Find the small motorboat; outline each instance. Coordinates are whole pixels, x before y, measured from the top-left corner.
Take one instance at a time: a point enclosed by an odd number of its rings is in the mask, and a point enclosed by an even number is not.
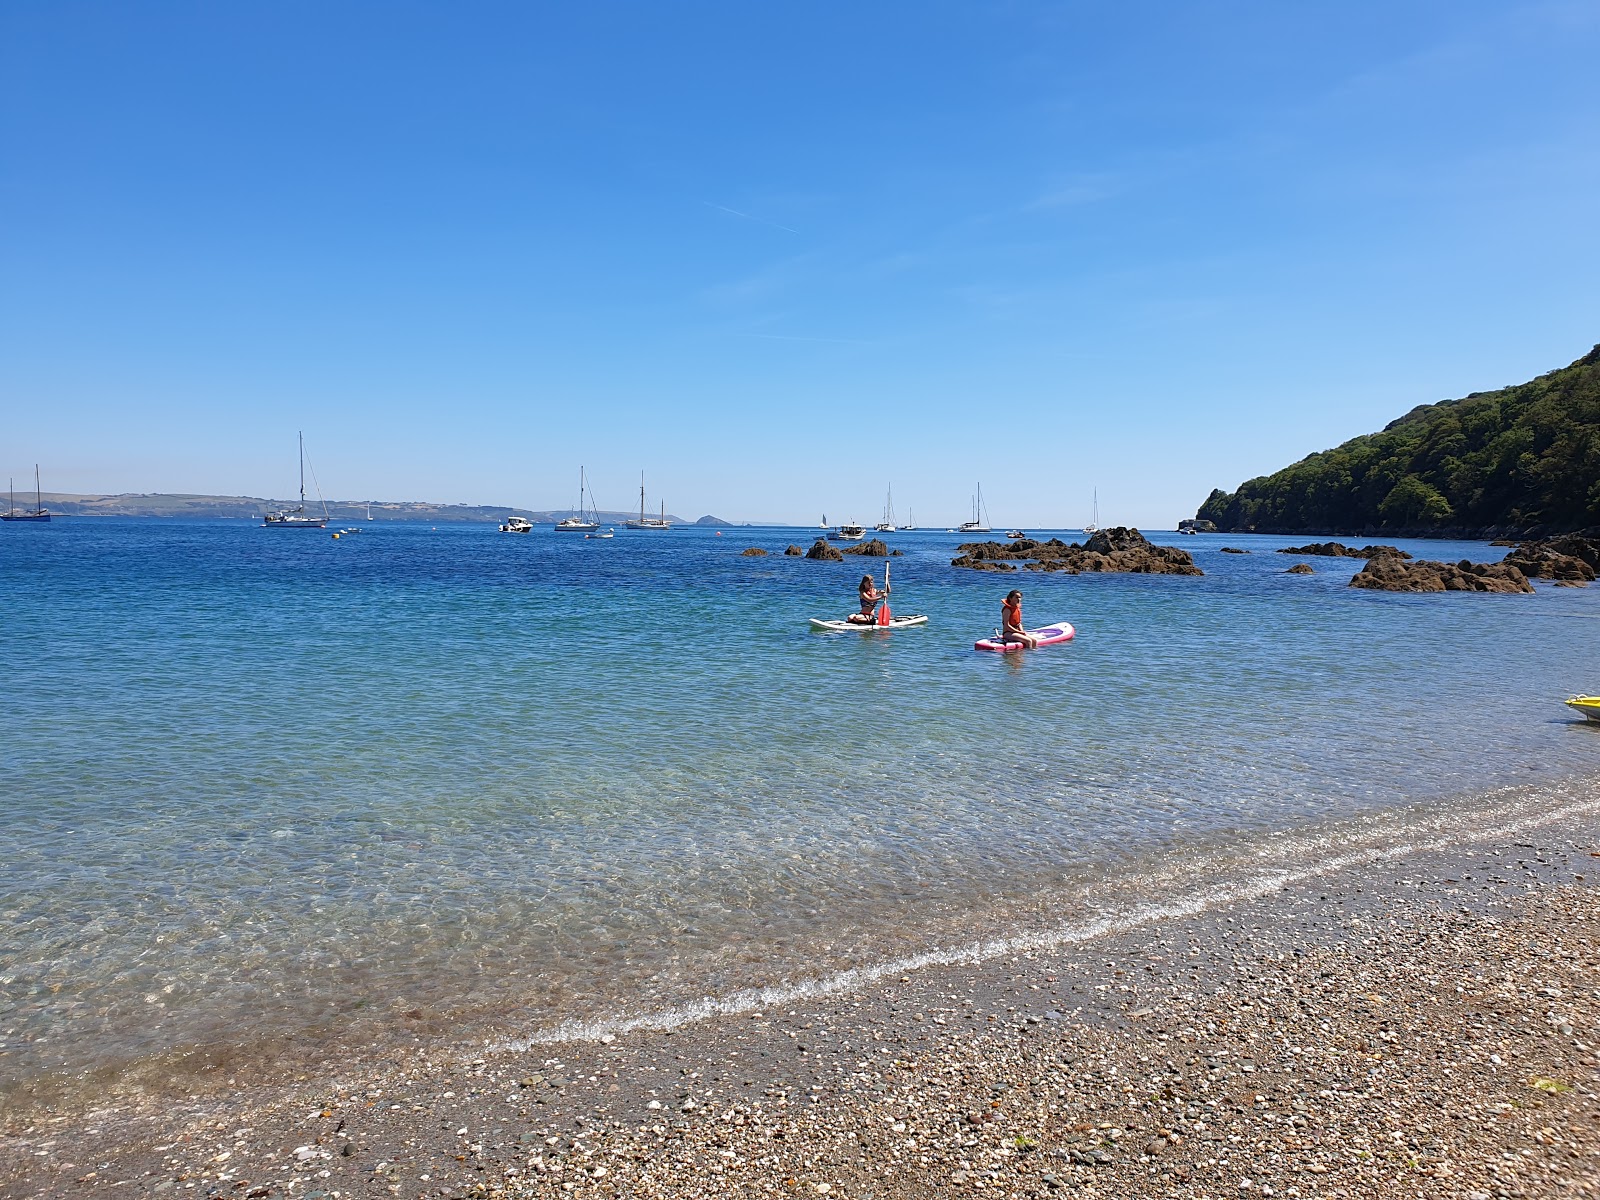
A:
[[[509,515],[505,523],[499,526],[500,532],[525,534],[533,531],[533,524],[526,518],[516,515]]]
[[[1566,700],[1565,704],[1576,712],[1582,715],[1590,721],[1600,723],[1600,696],[1577,695]]]
[[[1012,540],[1020,540],[1026,538],[1026,534],[1023,530],[1017,529],[1006,531],[1005,538]]]

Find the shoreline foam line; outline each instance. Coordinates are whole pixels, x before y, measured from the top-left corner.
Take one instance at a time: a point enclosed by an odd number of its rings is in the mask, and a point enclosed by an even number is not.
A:
[[[1196,892],[1175,900],[1145,905],[1056,928],[933,950],[868,966],[853,967],[816,980],[745,989],[650,1014],[563,1023],[522,1038],[488,1041],[484,1047],[492,1051],[520,1053],[538,1046],[567,1042],[594,1041],[638,1031],[667,1031],[721,1016],[732,1016],[854,991],[894,975],[902,975],[932,967],[975,965],[1016,954],[1059,949],[1174,918],[1192,916],[1227,905],[1259,899],[1288,885],[1364,864],[1379,863],[1516,833],[1584,814],[1600,812],[1600,798],[1590,798],[1508,820],[1503,812],[1492,814],[1499,824],[1474,826],[1451,835],[1415,838],[1393,845],[1343,853],[1309,866],[1271,869],[1244,881]],[[1419,834],[1441,822],[1417,821],[1412,828]],[[1556,792],[1565,792],[1571,784],[1559,784]]]

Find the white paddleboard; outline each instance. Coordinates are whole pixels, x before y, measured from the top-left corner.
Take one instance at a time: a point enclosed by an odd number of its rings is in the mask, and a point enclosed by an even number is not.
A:
[[[808,620],[812,629],[841,632],[853,631],[868,632],[879,630],[890,630],[926,624],[929,619],[927,615],[914,615],[903,617],[895,617],[886,625],[858,623],[842,620],[830,620],[815,618]]]

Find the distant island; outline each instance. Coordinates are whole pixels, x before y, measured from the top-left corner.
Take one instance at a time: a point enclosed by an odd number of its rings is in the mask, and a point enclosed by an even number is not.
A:
[[[188,494],[140,494],[90,495],[43,493],[41,502],[53,515],[77,517],[212,519],[238,519],[260,521],[265,513],[294,505],[299,501],[255,497]],[[521,515],[536,524],[553,524],[570,514],[566,509],[542,511],[499,505],[464,505],[386,501],[329,501],[326,508],[331,522],[347,524],[371,520],[443,523],[499,523],[510,515]],[[619,526],[637,513],[600,511],[598,521]],[[709,515],[692,523],[669,513],[666,518],[674,524],[727,525],[731,524]],[[307,507],[320,516],[321,507],[310,503]]]
[[[1264,477],[1249,480],[1232,493],[1215,489],[1197,511],[1197,520],[1213,522],[1220,531],[1479,538],[1521,538],[1600,528],[1600,345],[1574,363],[1522,384],[1415,408],[1377,433],[1360,436]]]

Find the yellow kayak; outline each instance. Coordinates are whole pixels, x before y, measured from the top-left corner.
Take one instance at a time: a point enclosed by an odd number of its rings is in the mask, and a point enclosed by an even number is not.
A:
[[[1564,702],[1571,708],[1591,721],[1600,722],[1600,696],[1574,696]]]

